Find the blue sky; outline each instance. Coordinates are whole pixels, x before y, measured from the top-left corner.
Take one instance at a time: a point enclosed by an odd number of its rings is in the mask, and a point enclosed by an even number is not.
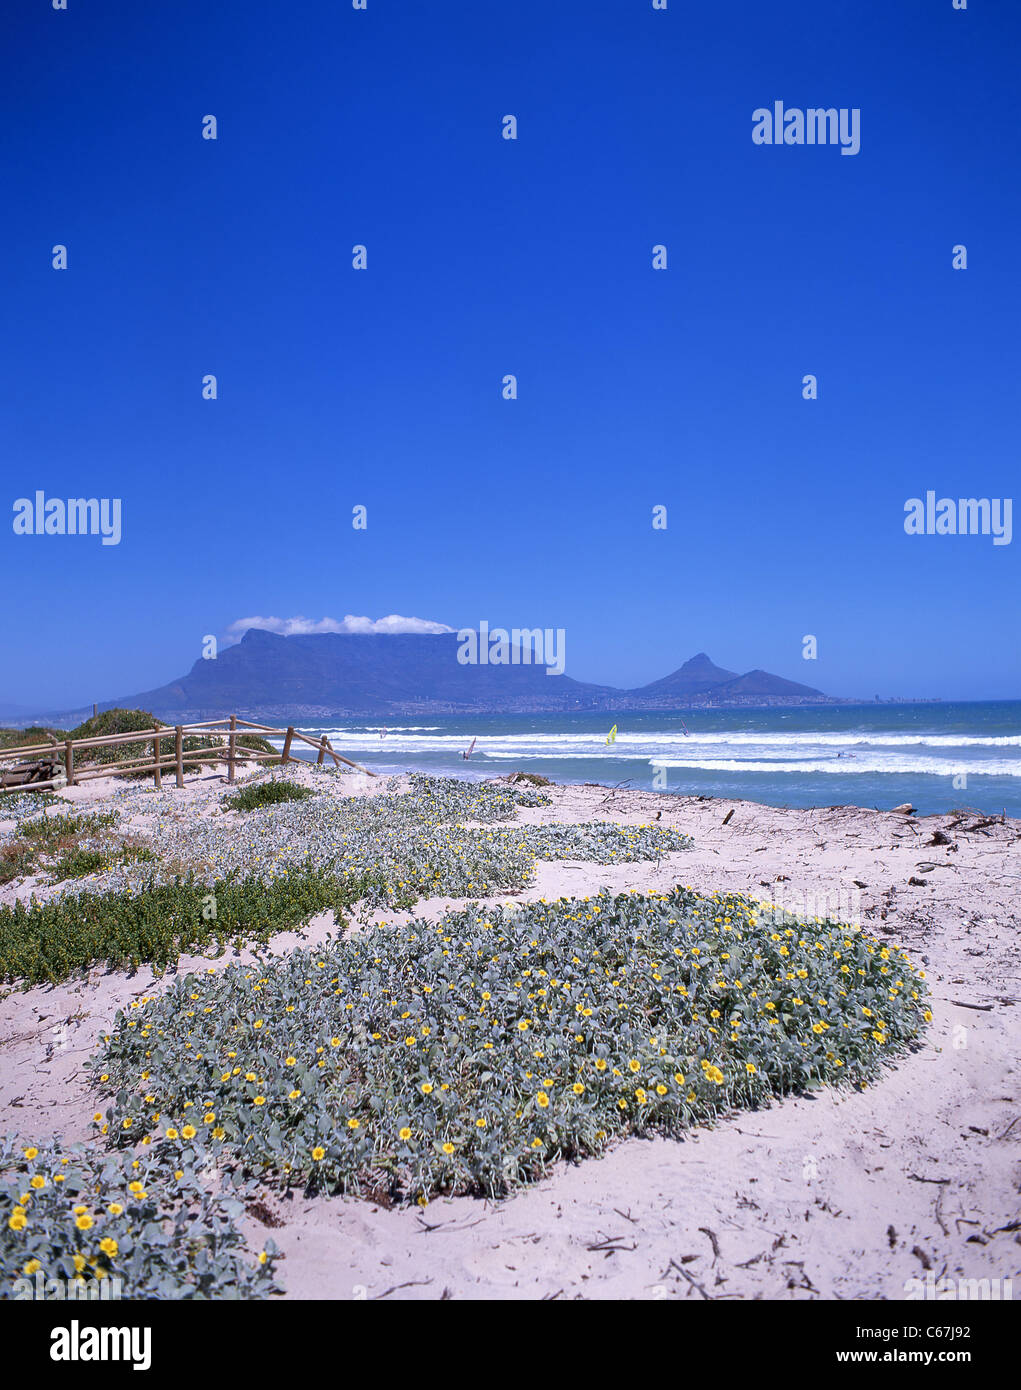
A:
[[[1018,540],[904,535],[904,501],[916,495],[1012,497],[1017,475],[1021,369],[1017,152],[1021,8],[1004,0],[954,11],[950,0],[669,3],[664,13],[642,0],[371,0],[363,13],[341,0],[70,4],[68,12],[21,4],[8,19],[0,97],[7,136],[0,292],[5,310],[0,421],[5,514],[19,496],[122,498],[123,540],[0,533],[6,669],[0,669],[0,702],[56,707],[148,689],[187,671],[203,642],[246,615],[412,615],[449,624],[564,627],[570,676],[627,686],[658,678],[701,648],[732,669],[763,667],[841,695],[1020,696]],[[861,150],[753,145],[752,111],[774,103],[861,108]],[[819,660],[802,661],[802,636],[818,637]],[[801,399],[804,374],[818,376],[818,401]],[[353,245],[368,246],[368,270],[351,269]],[[218,400],[201,399],[204,374],[217,374]],[[956,243],[968,245],[968,270],[950,268]],[[69,269],[50,267],[56,243],[68,246]],[[351,528],[353,505],[368,507],[368,530]],[[504,374],[517,375],[519,399],[502,399]],[[218,140],[200,138],[204,115],[217,116]],[[668,506],[668,530],[652,530],[655,504]],[[651,269],[657,243],[668,246],[669,269]],[[507,113],[519,119],[517,141],[500,136]]]

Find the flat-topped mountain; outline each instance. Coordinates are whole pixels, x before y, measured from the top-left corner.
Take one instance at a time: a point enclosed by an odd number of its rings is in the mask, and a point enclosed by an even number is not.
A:
[[[120,697],[99,706],[145,708],[170,723],[217,717],[227,713],[290,722],[332,717],[389,717],[406,714],[509,713],[687,708],[706,705],[825,702],[830,698],[817,690],[756,669],[743,676],[714,664],[706,653],[699,653],[666,677],[631,691],[576,681],[565,674],[549,675],[544,665],[524,662],[533,653],[517,647],[503,663],[462,664],[457,655],[464,650],[455,633],[390,635],[338,633],[281,636],[254,627],[214,659],[197,659],[189,673],[156,689]]]

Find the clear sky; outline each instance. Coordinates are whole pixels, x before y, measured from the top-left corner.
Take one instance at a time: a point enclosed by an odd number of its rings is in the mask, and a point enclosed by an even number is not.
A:
[[[19,0],[6,12],[3,50],[2,391],[0,574],[3,620],[0,702],[56,708],[144,690],[188,671],[207,633],[222,636],[243,616],[411,615],[446,624],[565,628],[569,676],[630,687],[666,674],[701,648],[730,669],[766,668],[839,695],[1021,696],[1018,607],[1021,540],[904,534],[908,497],[1013,497],[1021,426],[1020,7],[1014,0],[890,0],[670,0],[664,12],[644,0],[369,0],[363,12],[343,0],[177,0],[168,5],[70,0],[66,12]],[[753,111],[774,105],[860,109],[861,149],[753,144]],[[43,495],[122,499],[122,538],[15,535],[13,503]],[[818,638],[818,661],[801,659],[805,634]],[[954,245],[967,245],[968,270],[952,269]],[[818,400],[801,398],[807,373],[818,376]],[[205,374],[217,375],[218,399],[201,398]],[[368,507],[368,529],[352,529],[353,506]],[[654,245],[667,246],[668,269],[652,269]],[[652,529],[653,506],[667,506],[667,530]],[[67,246],[68,269],[51,267],[55,244]],[[203,116],[216,115],[217,140],[202,139]],[[352,268],[354,245],[367,246],[368,269]],[[518,377],[518,400],[501,394],[508,373]],[[502,138],[507,114],[517,116],[518,139]]]

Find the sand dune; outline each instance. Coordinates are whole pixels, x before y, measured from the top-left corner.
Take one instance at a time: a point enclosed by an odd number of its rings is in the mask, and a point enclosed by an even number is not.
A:
[[[584,894],[601,888],[662,889],[678,883],[796,901],[829,893],[860,906],[862,925],[925,966],[932,991],[933,1024],[924,1044],[864,1093],[822,1093],[731,1118],[682,1141],[628,1139],[603,1158],[561,1168],[538,1186],[497,1204],[464,1197],[391,1211],[354,1199],[271,1196],[247,1219],[255,1243],[271,1234],[286,1256],[281,1273],[290,1298],[476,1298],[901,1299],[918,1290],[910,1281],[926,1277],[1012,1279],[1021,1291],[1021,1204],[1018,1194],[1021,1112],[1018,939],[1021,926],[1021,822],[1009,820],[970,831],[978,816],[913,818],[853,808],[786,810],[752,804],[583,787],[557,787],[550,807],[522,810],[521,821],[660,820],[693,836],[694,848],[650,864],[539,863],[536,882],[521,898]],[[161,986],[146,968],[133,976],[96,970],[87,980],[10,994],[0,1002],[0,1112],[5,1130],[86,1138],[94,1106],[81,1065],[116,1008]],[[414,915],[437,917],[451,901],[435,898],[419,904]],[[302,939],[322,938],[331,924],[317,918]],[[107,783],[93,782],[88,799],[102,798]],[[289,935],[273,943],[278,950],[299,939]],[[948,843],[930,844],[938,829]],[[179,795],[200,802],[194,788]]]

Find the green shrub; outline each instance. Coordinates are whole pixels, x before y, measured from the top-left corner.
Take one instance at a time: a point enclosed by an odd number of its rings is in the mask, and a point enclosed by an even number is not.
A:
[[[47,1280],[75,1281],[83,1294],[100,1293],[95,1281],[120,1280],[119,1296],[134,1299],[258,1299],[280,1290],[273,1275],[278,1252],[271,1240],[258,1255],[249,1255],[237,1223],[243,1212],[246,1189],[239,1185],[223,1195],[211,1195],[201,1184],[198,1171],[206,1155],[200,1147],[185,1147],[171,1162],[144,1148],[136,1160],[127,1155],[109,1156],[82,1146],[22,1144],[12,1135],[0,1142],[0,1298],[31,1298]]]
[[[282,779],[261,782],[243,788],[239,793],[224,802],[227,807],[241,811],[251,811],[263,807],[293,801],[307,800],[316,794],[311,790],[291,781]]]
[[[601,1152],[616,1135],[653,1132],[675,1134],[727,1112],[826,1084],[863,1083],[913,1040],[930,1019],[922,979],[901,952],[833,920],[801,920],[737,894],[705,896],[680,888],[666,895],[623,894],[523,904],[518,910],[470,906],[440,921],[376,927],[330,945],[177,980],[167,992],[121,1014],[90,1067],[109,1103],[98,1124],[112,1144],[136,1144],[145,1137],[169,1155],[195,1131],[216,1136],[226,1159],[281,1182],[426,1200],[433,1194],[469,1191],[497,1194],[539,1177],[552,1160]]]
[[[17,840],[0,846],[0,885],[31,875],[35,872],[36,862],[36,854],[32,846]]]
[[[51,848],[63,840],[97,832],[115,824],[118,818],[115,812],[102,814],[67,814],[47,815],[21,824],[18,832],[21,837],[30,841],[40,850]]]
[[[230,943],[266,941],[279,932],[300,926],[316,913],[327,910],[342,911],[365,892],[367,885],[358,879],[342,884],[335,878],[315,871],[281,877],[268,884],[256,877],[224,879],[208,885],[195,880],[178,880],[132,893],[84,893],[0,907],[0,980],[30,984],[60,981],[95,964],[136,969],[143,961],[163,970],[185,952],[224,951]]]
[[[56,864],[64,871],[58,876],[66,877],[93,872],[104,866],[110,855],[93,848],[83,847],[79,842],[83,837],[101,833],[118,819],[115,813],[94,815],[80,815],[60,814],[21,821],[16,836],[0,848],[0,884],[38,872],[41,856],[61,849],[69,851]]]

